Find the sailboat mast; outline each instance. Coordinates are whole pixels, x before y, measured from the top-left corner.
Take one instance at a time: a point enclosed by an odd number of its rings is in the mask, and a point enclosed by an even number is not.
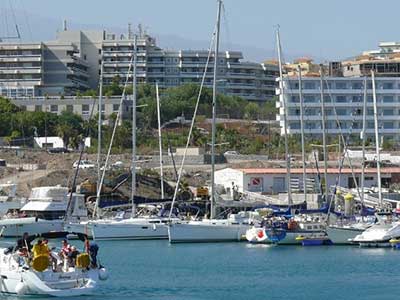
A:
[[[135,33],[134,37],[133,62],[133,68],[132,91],[132,152],[131,175],[132,178],[131,183],[131,190],[132,212],[131,217],[136,217],[136,204],[134,200],[136,192],[136,116],[137,88],[136,90],[137,84],[136,76],[137,56],[137,36]]]
[[[100,77],[99,93],[98,110],[98,137],[97,166],[97,171],[98,175],[97,182],[97,188],[101,187],[100,186],[101,176],[101,158],[102,128],[102,109],[103,85],[103,73],[104,71],[103,58],[101,62]]]
[[[374,117],[375,142],[376,149],[377,163],[377,168],[378,186],[378,190],[379,204],[382,209],[383,206],[382,192],[381,185],[381,180],[380,159],[379,139],[378,124],[378,117],[377,102],[376,91],[375,74],[373,70],[371,70],[372,83],[373,95]]]
[[[283,109],[284,127],[285,154],[286,162],[286,181],[288,197],[288,206],[292,205],[291,188],[291,166],[289,153],[288,138],[288,131],[287,126],[288,116],[287,112],[288,110],[287,103],[284,92],[283,71],[281,52],[280,33],[278,28],[276,32],[277,44],[278,55],[279,71],[280,78],[279,82],[280,94],[282,98]]]
[[[325,108],[324,89],[323,66],[321,63],[320,68],[320,92],[321,104],[322,126],[322,140],[323,144],[324,166],[324,170],[325,192],[325,201],[328,201],[328,197],[329,191],[327,171],[328,167],[328,156],[326,138],[326,121]]]
[[[361,183],[361,203],[364,204],[364,189],[365,181],[364,183],[365,177],[365,153],[366,133],[366,124],[367,104],[367,80],[365,76],[364,81],[364,86],[363,107],[363,122],[361,134],[362,144],[362,162]]]
[[[161,126],[160,106],[159,88],[158,83],[157,81],[156,83],[156,93],[157,107],[158,125],[158,129],[159,149],[160,169],[160,181],[161,195],[161,199],[164,199],[164,187],[163,168],[163,162],[162,145]]]
[[[304,201],[307,201],[307,186],[306,167],[305,148],[304,127],[304,104],[302,92],[302,80],[301,67],[302,66],[298,65],[298,74],[299,94],[300,114],[301,139],[302,158],[303,174],[303,185]]]
[[[215,173],[215,152],[216,130],[216,107],[217,85],[218,58],[219,47],[220,23],[222,0],[218,0],[218,7],[216,29],[216,37],[214,57],[214,64],[213,87],[212,112],[212,132],[211,155],[211,202],[210,217],[211,219],[215,218]]]

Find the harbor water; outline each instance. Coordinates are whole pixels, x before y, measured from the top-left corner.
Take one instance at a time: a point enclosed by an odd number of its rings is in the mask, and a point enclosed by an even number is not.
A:
[[[166,299],[170,300],[233,299],[325,299],[394,299],[400,290],[400,281],[399,266],[400,252],[390,249],[331,246],[312,247],[286,246],[252,245],[245,243],[185,244],[171,245],[166,241],[99,241],[101,263],[108,268],[110,277],[93,296],[77,297],[73,299]],[[19,299],[14,296],[2,295],[2,299]],[[31,299],[41,299],[41,297],[35,297]]]

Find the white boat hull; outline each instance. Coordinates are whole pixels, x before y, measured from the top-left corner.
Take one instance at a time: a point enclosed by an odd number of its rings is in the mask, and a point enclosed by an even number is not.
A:
[[[2,231],[2,237],[18,237],[22,236],[24,232],[28,232],[31,235],[35,234],[39,234],[51,231],[63,231],[64,224],[63,220],[48,220],[33,218],[23,218],[19,219],[6,219],[0,220],[0,231]]]
[[[334,245],[339,245],[354,244],[353,239],[364,231],[364,229],[351,228],[335,227],[328,226],[326,230],[328,237]]]
[[[245,239],[244,237],[247,230],[252,226],[245,224],[202,224],[202,222],[190,222],[188,223],[173,223],[168,226],[169,240],[172,243],[199,242],[220,242],[241,241]]]
[[[94,223],[88,222],[87,224],[71,223],[65,225],[65,230],[73,232],[79,232],[87,234],[90,238],[94,238],[97,240],[117,240],[124,239],[128,240],[163,239],[168,239],[168,228],[166,224],[136,223],[124,222],[120,222],[105,223],[93,222]]]
[[[302,240],[296,239],[301,236],[308,238],[313,238],[317,236],[322,236],[326,235],[324,231],[315,231],[297,230],[291,231],[287,230],[284,238],[274,244],[285,245],[302,245]],[[268,239],[266,232],[265,234],[265,229],[261,228],[252,228],[246,232],[246,236],[247,240],[251,243],[266,244],[270,244],[273,242]],[[256,235],[261,229],[263,232],[258,238]]]

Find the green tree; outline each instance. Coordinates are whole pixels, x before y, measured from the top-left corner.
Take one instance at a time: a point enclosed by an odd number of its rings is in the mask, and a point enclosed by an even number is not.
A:
[[[256,103],[251,102],[247,104],[244,109],[245,115],[244,113],[245,118],[249,119],[253,119],[253,120],[258,118],[258,116],[260,108]]]

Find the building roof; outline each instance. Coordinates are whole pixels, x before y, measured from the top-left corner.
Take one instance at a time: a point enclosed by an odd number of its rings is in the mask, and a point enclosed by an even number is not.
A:
[[[236,169],[246,174],[286,174],[286,168],[243,168],[241,169]],[[381,173],[400,173],[400,167],[385,167],[381,169]],[[303,168],[291,168],[291,174],[303,174]],[[377,174],[377,169],[375,168],[365,168],[365,174]],[[339,174],[339,168],[328,168],[327,171],[328,174]],[[306,171],[307,174],[317,174],[319,171],[315,168],[307,168]],[[341,173],[344,174],[351,174],[352,172],[351,168],[342,168]],[[363,169],[356,168],[352,171],[357,174],[361,174]],[[324,172],[322,168],[320,168],[320,173]]]

